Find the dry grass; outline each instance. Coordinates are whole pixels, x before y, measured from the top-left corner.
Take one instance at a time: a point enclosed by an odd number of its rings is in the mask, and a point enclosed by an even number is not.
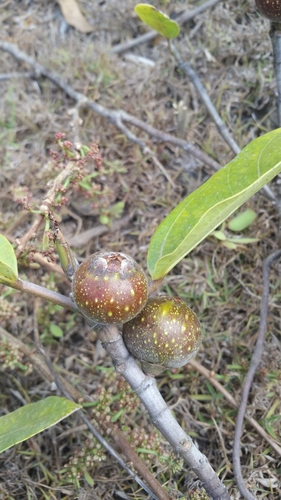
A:
[[[223,165],[231,159],[232,155],[209,118],[192,86],[177,69],[162,40],[135,48],[133,53],[152,59],[156,63],[154,68],[138,65],[110,52],[110,46],[136,36],[146,30],[133,13],[134,1],[80,1],[81,6],[95,29],[91,35],[83,35],[70,28],[65,31],[57,2],[5,1],[1,15],[1,38],[16,44],[48,68],[57,72],[76,89],[109,108],[123,109],[164,131],[181,134],[175,109],[183,100],[187,108],[184,138],[196,144]],[[247,236],[259,237],[259,243],[229,251],[210,238],[179,264],[166,279],[161,290],[181,296],[199,315],[204,331],[203,345],[197,358],[207,368],[214,371],[225,388],[238,400],[258,331],[263,259],[279,246],[279,219],[275,208],[258,194],[248,204],[259,216],[247,231]],[[99,144],[108,173],[94,180],[107,195],[97,208],[77,191],[60,213],[63,220],[62,230],[69,238],[76,232],[78,221],[82,223],[81,232],[100,224],[99,211],[107,212],[114,221],[114,204],[124,202],[124,215],[133,215],[126,228],[100,236],[76,250],[81,257],[101,249],[125,251],[144,265],[147,247],[157,225],[182,197],[199,185],[211,172],[178,148],[148,141],[176,184],[175,190],[154,164],[140,153],[139,147],[131,143],[112,125],[88,110],[82,113],[81,139],[85,144],[94,141]],[[216,7],[184,25],[178,42],[180,51],[199,73],[219,111],[241,147],[260,134],[275,127],[275,84],[273,76],[271,47],[268,32],[269,24],[258,16],[253,1],[220,1]],[[1,294],[2,322],[6,329],[32,346],[34,323],[36,319],[42,340],[59,371],[83,392],[93,397],[103,418],[114,415],[126,406],[117,423],[133,443],[138,441],[140,448],[147,448],[153,438],[156,455],[141,454],[172,498],[204,498],[194,474],[185,467],[181,470],[170,449],[154,431],[144,412],[112,369],[97,340],[81,318],[42,302],[34,319],[34,300],[2,287]],[[75,104],[48,81],[20,77],[2,82],[0,90],[0,231],[19,238],[27,229],[33,217],[22,212],[17,202],[18,192],[27,189],[35,203],[41,199],[51,172],[49,154],[55,132],[64,132],[71,138],[69,109]],[[94,446],[93,462],[86,466],[78,452],[90,449],[88,432],[80,428],[80,422],[73,416],[51,429],[0,455],[0,499],[139,499],[147,497],[120,469],[110,457]],[[229,488],[233,499],[240,499],[233,478],[231,455],[236,412],[194,368],[188,366],[158,377],[161,392],[181,424],[194,438]],[[262,364],[255,378],[247,411],[272,435],[280,439],[281,425],[280,264],[276,263],[272,274],[268,329]],[[1,414],[12,411],[25,402],[35,401],[51,393],[50,383],[42,379],[19,352],[11,352],[7,345],[2,347],[0,381]],[[244,476],[256,497],[276,500],[281,498],[280,459],[246,422],[241,449]],[[50,275],[44,266],[34,271],[22,263],[19,274],[69,294],[69,288],[58,275]],[[0,73],[30,70],[18,65],[7,53],[1,53]],[[159,7],[171,14],[186,9],[186,3],[174,1]],[[55,339],[50,332],[49,322],[59,324],[65,333],[62,339]],[[79,481],[66,467],[78,456]],[[83,475],[85,469],[94,481],[94,489],[89,486]],[[278,195],[279,185],[274,180],[272,187]],[[187,3],[190,9],[199,3],[194,0]]]

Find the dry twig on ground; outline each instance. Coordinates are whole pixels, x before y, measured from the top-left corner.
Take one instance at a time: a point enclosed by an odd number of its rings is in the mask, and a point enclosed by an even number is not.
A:
[[[221,166],[209,156],[204,153],[190,143],[182,139],[176,138],[170,134],[160,131],[140,120],[122,110],[110,110],[90,100],[85,96],[79,92],[75,91],[71,86],[61,79],[58,75],[44,67],[22,51],[16,46],[8,42],[0,40],[0,49],[9,53],[16,59],[21,62],[25,63],[32,67],[38,77],[41,76],[47,78],[59,87],[70,97],[76,101],[79,107],[87,107],[96,113],[100,115],[112,123],[124,133],[129,140],[139,145],[144,153],[150,152],[145,142],[138,138],[126,127],[125,123],[135,126],[145,132],[159,141],[168,142],[183,149],[198,159],[204,164],[216,170]]]
[[[249,369],[245,380],[238,412],[237,416],[233,447],[233,464],[235,476],[238,488],[245,500],[255,500],[255,498],[246,486],[241,472],[240,455],[240,445],[242,434],[244,417],[246,410],[249,393],[251,388],[254,376],[262,358],[263,348],[266,333],[268,312],[269,290],[269,274],[272,263],[281,256],[281,250],[278,250],[265,259],[263,267],[263,290],[260,314],[260,324],[258,337],[251,361]]]

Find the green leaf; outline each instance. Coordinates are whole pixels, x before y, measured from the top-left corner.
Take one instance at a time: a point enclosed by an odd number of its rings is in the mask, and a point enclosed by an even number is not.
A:
[[[222,231],[218,230],[217,231],[213,231],[211,235],[214,236],[221,241],[225,241],[227,238],[226,236]]]
[[[154,7],[148,4],[137,4],[134,9],[136,13],[142,21],[157,32],[164,37],[169,39],[177,37],[180,31],[178,23],[172,20],[165,14],[158,10]]]
[[[17,261],[15,253],[13,248],[9,241],[2,235],[0,233],[0,283],[5,283],[13,282],[17,281],[18,277]]]
[[[53,323],[50,323],[49,328],[50,326],[50,331],[54,337],[59,338],[61,338],[63,335],[63,331],[60,326],[57,325]]]
[[[84,470],[84,477],[88,484],[92,487],[94,486],[94,481],[90,475],[87,470]]]
[[[245,229],[254,221],[257,216],[257,215],[253,210],[249,209],[247,209],[229,221],[228,226],[229,229],[233,231],[241,231]]]
[[[110,220],[108,216],[106,215],[102,215],[104,214],[100,215],[99,219],[100,219],[101,224],[106,225],[110,222]]]
[[[235,237],[237,238],[228,238],[227,241],[230,242],[236,243],[237,245],[241,244],[240,245],[252,243],[255,243],[261,240],[258,238],[250,238],[244,237],[246,238],[241,238]]]
[[[235,237],[237,238],[230,238],[224,241],[222,241],[222,245],[227,248],[230,249],[235,249],[235,250],[240,247],[250,243],[255,243],[259,241],[259,238],[239,238]]]
[[[227,240],[222,243],[227,249],[232,250],[236,250],[238,245],[236,244],[238,243],[234,243],[228,240]]]
[[[19,443],[52,426],[75,411],[82,407],[62,397],[50,396],[38,402],[29,404],[18,409],[11,413],[4,416],[0,417],[0,452],[2,452],[14,445]]]
[[[281,129],[277,129],[253,141],[247,146],[227,165],[216,173],[205,183],[187,197],[167,216],[159,226],[153,236],[149,246],[147,260],[149,272],[154,280],[161,278],[167,274],[178,262],[194,248],[233,212],[281,171]]]

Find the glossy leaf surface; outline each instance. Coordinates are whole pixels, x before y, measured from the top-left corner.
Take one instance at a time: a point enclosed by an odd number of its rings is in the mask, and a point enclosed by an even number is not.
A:
[[[0,417],[0,452],[2,452],[10,447],[23,441],[48,428],[55,424],[75,411],[82,407],[62,397],[51,396],[35,403],[28,404],[20,408],[9,414]]]
[[[281,171],[281,129],[277,129],[254,140],[247,146],[228,164],[216,173],[206,182],[185,199],[164,219],[155,232],[149,245],[147,261],[149,271],[153,279],[158,279],[164,276],[186,255],[194,248],[233,212]]]

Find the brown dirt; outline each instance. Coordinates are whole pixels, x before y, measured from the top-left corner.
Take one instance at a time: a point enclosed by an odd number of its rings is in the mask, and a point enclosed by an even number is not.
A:
[[[56,72],[75,89],[108,108],[124,110],[163,131],[185,138],[224,165],[233,157],[204,108],[192,85],[178,69],[162,38],[139,46],[129,52],[150,59],[156,63],[153,68],[130,61],[125,56],[112,54],[111,47],[147,31],[133,12],[134,0],[118,2],[81,0],[80,5],[87,19],[95,27],[92,34],[83,34],[65,25],[56,1],[6,0],[0,14],[2,39],[13,43],[46,67]],[[157,166],[113,125],[90,110],[82,109],[79,133],[82,144],[97,142],[107,170],[94,179],[98,193],[87,199],[80,191],[74,191],[67,205],[58,210],[64,234],[69,238],[101,224],[100,214],[108,217],[114,228],[118,203],[124,203],[123,216],[131,218],[121,229],[106,232],[75,248],[80,257],[101,250],[119,250],[129,254],[145,267],[147,246],[159,222],[187,194],[198,187],[213,171],[177,147],[155,141],[139,130],[133,129],[154,151],[175,184],[175,189]],[[203,326],[204,340],[197,360],[217,374],[222,384],[238,400],[258,331],[262,288],[262,264],[265,257],[279,246],[279,216],[273,204],[259,194],[246,204],[257,212],[257,218],[245,232],[246,236],[260,238],[258,243],[229,250],[212,238],[207,239],[172,271],[160,290],[182,297],[197,313]],[[155,433],[144,412],[119,376],[114,373],[95,336],[80,317],[1,286],[0,318],[2,327],[33,348],[34,324],[58,371],[83,392],[98,402],[95,410],[103,418],[112,418],[125,406],[127,411],[118,418],[118,424],[129,440],[140,448],[148,448],[152,441],[156,454],[139,453],[173,498],[203,498],[198,482],[189,467],[180,468],[168,445]],[[179,50],[198,72],[218,110],[241,148],[257,136],[276,127],[275,94],[276,88],[272,66],[272,50],[268,34],[269,23],[258,15],[253,1],[225,1],[185,24],[177,42]],[[26,232],[34,217],[23,210],[17,199],[25,195],[32,196],[31,202],[36,208],[44,195],[47,181],[54,175],[49,154],[54,145],[54,133],[63,132],[73,140],[70,111],[75,103],[47,79],[20,77],[31,68],[15,61],[11,55],[3,52],[0,59],[0,74],[18,72],[18,76],[0,83],[0,232],[17,239]],[[0,499],[112,499],[139,499],[147,497],[110,457],[95,445],[75,415],[26,442],[9,449],[0,456]],[[231,466],[233,438],[236,412],[201,374],[188,366],[158,376],[160,390],[182,426],[191,434],[229,489],[233,499],[241,498],[236,487]],[[281,426],[280,301],[280,264],[276,263],[271,274],[271,291],[267,334],[262,363],[255,378],[247,411],[272,435],[280,439]],[[5,344],[1,348],[0,394],[2,415],[53,393],[49,382],[41,377],[25,355]],[[281,457],[245,422],[241,451],[242,470],[248,485],[257,497],[275,500],[281,497]],[[20,260],[20,276],[68,294],[69,286],[59,273],[52,273],[45,264],[34,270],[26,257]],[[180,13],[187,7],[185,2],[170,1],[165,5],[154,1],[155,6],[170,14]],[[50,324],[59,324],[65,335],[57,340],[50,331]],[[184,130],[180,126],[179,109],[183,100],[186,107]],[[42,237],[40,232],[29,249],[40,249]],[[86,469],[94,482],[94,488],[89,485],[83,474]],[[278,194],[278,179],[272,182],[272,189]],[[91,456],[91,462],[85,465],[83,452]],[[196,7],[199,2],[190,0],[188,9]]]

